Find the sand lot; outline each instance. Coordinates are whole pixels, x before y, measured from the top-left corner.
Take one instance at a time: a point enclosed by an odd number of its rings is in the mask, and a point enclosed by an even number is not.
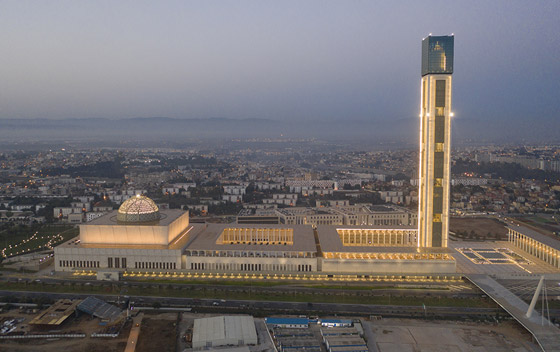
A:
[[[145,314],[142,323],[136,351],[141,352],[157,351],[160,352],[175,352],[177,340],[176,335],[176,325],[178,313],[163,313],[159,314]]]
[[[470,234],[473,230],[477,236],[486,237],[488,233],[500,235],[499,236],[507,237],[507,230],[504,225],[499,222],[498,220],[489,218],[463,217],[450,217],[450,231],[455,233],[464,232]]]
[[[37,314],[29,314],[14,309],[3,313],[0,316],[0,321],[15,318],[26,318],[21,324],[18,324],[18,331],[26,331],[31,334],[43,334],[54,333],[58,334],[79,333],[86,333],[86,338],[37,339],[29,340],[0,340],[0,351],[21,352],[41,351],[48,352],[58,352],[62,351],[67,352],[79,351],[98,352],[120,352],[124,350],[130,329],[130,324],[125,325],[120,334],[117,338],[90,338],[92,332],[100,332],[104,329],[99,324],[99,320],[88,316],[84,314],[79,317],[70,316],[59,328],[48,330],[29,326],[27,323]]]
[[[379,352],[417,352],[421,351],[440,352],[470,352],[474,351],[481,352],[486,351],[490,352],[511,351],[521,352],[538,350],[538,346],[532,343],[529,334],[514,322],[505,322],[498,325],[451,322],[444,321],[438,322],[430,322],[402,319],[384,319],[380,321],[371,322],[370,325],[373,331]]]

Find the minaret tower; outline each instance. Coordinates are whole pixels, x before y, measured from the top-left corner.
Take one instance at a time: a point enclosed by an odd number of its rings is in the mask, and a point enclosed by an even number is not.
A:
[[[449,219],[450,163],[450,139],[452,111],[451,112],[454,36],[434,36],[430,35],[422,40],[422,67],[420,120],[421,118],[420,135],[419,190],[419,224],[418,247],[447,247],[448,243]]]

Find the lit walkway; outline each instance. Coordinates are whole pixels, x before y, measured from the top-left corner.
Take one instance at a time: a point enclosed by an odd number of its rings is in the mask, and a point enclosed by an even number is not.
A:
[[[125,352],[134,352],[137,345],[139,335],[141,327],[142,317],[143,319],[143,313],[139,313],[137,317],[133,318],[132,322],[132,326],[127,343],[127,345],[125,349]]]
[[[560,351],[560,330],[554,326],[549,324],[548,319],[543,319],[539,313],[535,310],[531,318],[527,318],[525,315],[528,309],[528,304],[522,300],[496,281],[487,275],[481,274],[470,274],[466,276],[471,282],[477,286],[512,316],[532,334],[544,352]],[[544,327],[542,324],[544,321]]]

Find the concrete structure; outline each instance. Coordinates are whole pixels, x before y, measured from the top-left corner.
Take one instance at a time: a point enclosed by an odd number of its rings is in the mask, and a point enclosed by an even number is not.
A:
[[[209,224],[202,227],[195,227],[190,236],[190,240],[184,252],[184,260],[185,268],[191,271],[230,272],[278,272],[317,272],[317,259],[316,246],[311,226],[297,225],[290,226],[282,225],[237,225]]]
[[[81,301],[81,300],[62,299],[57,301],[53,304],[47,309],[43,311],[35,317],[29,322],[30,325],[34,325],[47,326],[52,328],[57,327],[65,321],[69,317],[75,313],[76,308]]]
[[[338,336],[323,336],[323,341],[329,352],[368,352],[368,348],[366,343],[362,337],[355,335],[340,335]]]
[[[344,227],[318,226],[317,231],[323,255],[319,257],[321,272],[332,273],[365,274],[437,274],[454,273],[456,269],[456,264],[454,259],[448,252],[447,248],[427,248],[417,247],[417,229],[410,227],[397,228],[351,227]]]
[[[549,237],[523,226],[519,226],[514,228],[510,227],[508,229],[508,241],[515,246],[532,255],[540,259],[556,268],[560,268],[560,241]]]
[[[159,211],[153,202],[146,200],[146,204],[133,204],[125,202],[118,211],[111,212],[88,223],[80,225],[80,239],[72,239],[55,248],[55,271],[71,271],[75,269],[145,269],[180,269],[182,251],[188,238],[187,234],[192,228],[189,224],[188,212],[177,210],[171,210]],[[151,213],[146,210],[146,206],[152,209]],[[127,209],[131,212],[126,214]]]
[[[394,226],[398,227],[403,226],[417,226],[418,217],[417,214],[412,212],[405,208],[399,207],[395,205],[378,205],[356,204],[358,205],[339,206],[335,208],[332,208],[332,211],[343,215],[343,225],[379,226],[385,226],[390,227]]]
[[[239,194],[223,194],[222,196],[222,200],[229,202],[233,202],[233,203],[237,202],[241,202],[243,196]]]
[[[320,225],[363,225],[386,226],[417,226],[417,214],[411,212],[407,209],[395,206],[374,206],[367,204],[348,205],[345,203],[326,207],[322,206],[316,207],[295,207],[275,210],[279,217],[280,223],[289,225],[296,224],[317,226]]]
[[[280,217],[275,209],[257,209],[249,208],[247,209],[242,209],[239,213],[236,220],[237,224],[280,224]]]
[[[280,221],[282,224],[295,225],[311,225],[315,226],[320,225],[342,225],[344,220],[343,214],[331,212],[322,208],[312,208],[296,207],[294,208],[286,208],[277,210],[280,217]]]
[[[560,351],[560,330],[537,312],[528,317],[526,315],[529,310],[529,305],[521,299],[488,275],[476,274],[466,275],[468,279],[496,302],[501,307],[513,317],[524,327],[531,333],[543,351],[549,352]]]
[[[124,203],[118,210],[81,225],[79,239],[73,239],[55,248],[55,271],[93,270],[99,273],[98,279],[117,280],[119,271],[186,271],[192,273],[236,273],[270,275],[281,273],[324,273],[328,275],[345,274],[365,275],[374,274],[435,274],[455,272],[455,263],[446,251],[417,247],[417,229],[411,226],[327,226],[320,223],[328,221],[319,217],[313,223],[319,225],[315,234],[312,226],[299,224],[189,224],[188,212],[177,210],[160,210],[149,200],[144,197],[134,197]],[[342,222],[345,217],[339,213],[327,213]],[[139,200],[144,203],[130,207],[130,202]],[[137,217],[138,209],[149,209]],[[125,221],[145,219],[145,221]]]
[[[488,179],[486,178],[466,177],[461,177],[459,178],[455,178],[451,180],[451,184],[452,186],[461,185],[459,184],[466,186],[478,186],[487,185],[488,183]]]
[[[219,316],[217,317],[195,319],[193,331],[192,346],[195,349],[203,349],[209,347],[228,346],[251,345],[257,344],[257,335],[253,318],[252,316]]]
[[[420,137],[420,149],[419,176],[420,180],[419,193],[419,247],[447,247],[448,236],[450,172],[450,145],[451,119],[453,115],[451,111],[451,96],[453,64],[454,36],[427,36],[422,43],[422,68],[420,116],[421,120]]]
[[[225,195],[226,194],[233,195],[244,195],[246,192],[247,185],[226,185],[224,186],[223,186]]]
[[[366,343],[355,327],[351,327],[352,323],[350,320],[350,324],[343,328],[339,327],[335,327],[321,328],[321,336],[323,336],[323,342],[329,352],[364,352],[368,351],[367,345]],[[336,321],[338,319],[332,319]]]

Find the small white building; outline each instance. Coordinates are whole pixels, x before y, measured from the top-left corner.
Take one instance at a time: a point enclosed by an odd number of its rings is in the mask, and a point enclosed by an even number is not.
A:
[[[246,192],[246,186],[244,185],[227,185],[223,186],[225,195],[226,194],[237,195],[244,195]]]
[[[230,202],[241,202],[242,200],[242,195],[232,194],[226,194],[222,195],[222,200]]]

